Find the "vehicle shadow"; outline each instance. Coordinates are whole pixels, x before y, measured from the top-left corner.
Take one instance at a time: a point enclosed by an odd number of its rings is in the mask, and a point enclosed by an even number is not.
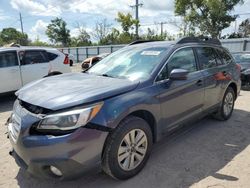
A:
[[[211,176],[217,179],[221,179],[229,181],[237,181],[239,177],[230,176],[230,174],[221,174],[218,171],[228,164],[233,158],[244,150],[250,143],[250,114],[249,112],[236,109],[231,119],[224,122],[215,120],[208,117],[194,124],[185,127],[155,145],[151,156],[146,166],[139,175],[131,179],[124,181],[113,180],[100,171],[93,174],[84,175],[81,179],[73,180],[75,181],[62,182],[42,180],[35,179],[22,170],[19,171],[16,177],[19,186],[23,188],[36,187],[48,187],[86,187],[90,188],[95,187],[117,187],[121,188],[126,187],[165,187],[178,187],[187,188],[205,178]]]
[[[8,94],[0,95],[0,113],[8,111],[11,111],[13,107],[13,104],[16,98],[15,94],[14,93],[10,93]]]

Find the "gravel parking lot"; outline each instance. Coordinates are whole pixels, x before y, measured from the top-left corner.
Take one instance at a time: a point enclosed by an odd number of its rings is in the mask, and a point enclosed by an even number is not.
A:
[[[183,129],[174,135],[168,137],[155,145],[151,157],[143,171],[138,176],[126,181],[117,181],[110,178],[100,171],[85,175],[80,179],[68,182],[59,182],[40,180],[34,178],[18,167],[8,153],[11,147],[6,137],[6,127],[3,126],[10,113],[15,97],[12,95],[0,97],[0,178],[0,187],[21,187],[25,188],[36,187],[44,187],[48,188],[53,187],[103,187],[117,187],[121,188],[126,187],[147,187],[182,188],[191,187],[204,188],[219,188],[228,187],[226,188],[250,187],[250,106],[250,92],[242,91],[236,103],[235,110],[231,119],[225,122],[220,122],[210,118],[206,118],[198,122]]]

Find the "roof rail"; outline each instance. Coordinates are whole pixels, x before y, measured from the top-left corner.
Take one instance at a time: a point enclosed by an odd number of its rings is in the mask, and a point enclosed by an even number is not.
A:
[[[219,39],[217,39],[206,37],[186,37],[179,39],[176,44],[194,43],[205,43],[212,44],[221,45],[221,41],[220,43]]]
[[[139,44],[149,42],[155,42],[160,40],[137,40],[135,41],[134,41],[128,44],[128,46],[135,45],[135,44]]]

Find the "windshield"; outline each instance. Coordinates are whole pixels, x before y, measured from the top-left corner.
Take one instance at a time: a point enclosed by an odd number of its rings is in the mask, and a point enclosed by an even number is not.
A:
[[[250,53],[239,53],[237,54],[232,54],[237,64],[238,63],[249,63],[250,65]]]
[[[153,70],[163,59],[166,54],[165,52],[169,49],[168,48],[162,47],[144,47],[144,48],[136,46],[131,46],[122,49],[112,54],[105,58],[95,65],[88,70],[87,73],[105,76],[120,78],[126,78],[132,80],[146,79],[149,78]]]

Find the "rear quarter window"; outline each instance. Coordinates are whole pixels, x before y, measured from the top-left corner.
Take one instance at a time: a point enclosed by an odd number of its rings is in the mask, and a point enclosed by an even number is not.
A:
[[[47,52],[49,61],[52,61],[58,57],[58,55],[54,53],[50,52]]]
[[[225,64],[227,64],[234,63],[234,62],[233,58],[229,55],[229,53],[222,49],[219,49],[218,52],[220,56],[224,63]]]

